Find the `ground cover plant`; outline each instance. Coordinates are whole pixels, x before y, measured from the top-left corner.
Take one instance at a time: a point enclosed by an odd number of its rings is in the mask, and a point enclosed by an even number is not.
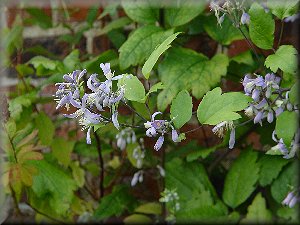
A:
[[[230,0],[190,1],[123,1],[89,6],[83,24],[74,28],[71,22],[72,15],[83,9],[71,10],[65,5],[56,9],[62,16],[62,20],[54,25],[49,15],[40,8],[31,6],[25,7],[17,14],[11,27],[3,30],[2,45],[4,50],[2,57],[5,68],[16,72],[18,83],[7,91],[2,105],[8,104],[3,111],[1,138],[1,222],[92,223],[188,223],[297,223],[300,197],[298,180],[299,142],[298,64],[297,27],[299,20],[299,1],[250,1]],[[56,38],[54,42],[59,47],[55,52],[35,43],[28,46],[22,36],[27,25],[35,25],[46,31],[62,26],[69,31]],[[92,47],[101,46],[95,51],[88,52],[82,46],[88,43],[86,36],[90,32],[96,32],[98,38]]]

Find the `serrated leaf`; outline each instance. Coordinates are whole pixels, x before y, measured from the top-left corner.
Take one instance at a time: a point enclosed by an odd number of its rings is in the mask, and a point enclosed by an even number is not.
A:
[[[36,126],[39,132],[38,135],[42,144],[46,146],[49,146],[52,142],[55,130],[55,127],[52,121],[44,112],[40,112],[36,118],[36,121],[35,119]]]
[[[177,0],[175,4],[171,4],[171,7],[166,8],[165,11],[165,20],[171,27],[175,27],[180,26],[189,22],[197,16],[204,11],[206,5],[206,1],[191,1]]]
[[[124,97],[129,100],[132,101],[143,102],[145,98],[145,89],[143,85],[139,79],[137,77],[130,74],[125,74],[123,78],[119,80],[118,85],[119,86],[124,85],[125,91]]]
[[[234,120],[241,118],[241,116],[236,112],[242,110],[247,107],[250,98],[242,93],[238,92],[234,92],[226,93],[222,94],[222,91],[220,87],[218,87],[208,92],[203,98],[198,108],[197,113],[198,120],[203,124],[215,125],[223,121]]]
[[[32,58],[28,63],[28,64],[32,64],[36,69],[40,66],[41,66],[47,69],[51,70],[55,70],[56,68],[56,62],[50,59],[43,56],[36,56]]]
[[[65,216],[72,200],[73,195],[73,191],[76,189],[76,185],[72,178],[70,177],[59,168],[51,164],[45,160],[41,160],[37,161],[31,161],[30,164],[37,168],[38,174],[33,177],[33,184],[30,190],[29,195],[29,201],[33,206],[37,208],[42,212],[46,213],[50,213],[48,210],[52,211],[59,215],[63,215]]]
[[[274,179],[276,179],[282,169],[289,161],[285,159],[280,156],[272,156],[264,155],[259,159],[258,163],[260,166],[260,174],[259,181],[260,185],[264,187],[265,186],[271,184]]]
[[[174,34],[165,39],[160,45],[156,47],[156,48],[151,54],[147,60],[142,68],[142,72],[145,78],[148,79],[149,79],[150,73],[156,63],[161,55],[168,49],[172,46],[170,45],[177,37],[180,32],[178,32]]]
[[[62,138],[59,137],[54,139],[51,145],[51,147],[53,155],[58,161],[60,163],[66,167],[70,164],[71,160],[71,152],[72,152],[74,148],[75,142],[73,141],[66,140],[63,138]]]
[[[279,49],[273,54],[268,56],[265,62],[265,66],[269,68],[275,73],[280,69],[284,72],[292,74],[295,74],[297,69],[297,51],[293,46],[289,45],[283,45],[279,47]]]
[[[205,30],[210,37],[218,42],[223,45],[228,45],[232,43],[234,41],[243,39],[243,36],[236,27],[234,27],[230,19],[225,16],[222,26],[219,25],[215,16],[211,15],[202,19],[203,23],[203,26]]]
[[[269,5],[268,5],[270,8],[273,14],[282,20],[287,17],[291,16],[297,13],[297,9],[298,9],[297,5],[299,2],[299,0],[292,0],[280,1],[274,0],[276,1],[271,1]]]
[[[119,58],[120,60],[120,68],[123,70],[130,66],[134,66],[143,63],[150,55],[154,50],[156,46],[164,40],[173,33],[173,30],[169,30],[165,31],[161,28],[153,25],[147,25],[136,30],[130,35],[126,41],[119,50],[120,54]]]
[[[267,224],[271,222],[272,222],[272,216],[271,212],[267,209],[265,199],[263,198],[261,193],[258,193],[254,199],[252,203],[248,208],[248,212],[246,216],[241,222],[241,223],[254,224]]]
[[[159,73],[161,80],[165,87],[165,88],[158,96],[157,104],[159,111],[164,111],[179,91],[184,90],[188,91],[192,90],[192,94],[197,98],[201,98],[204,94],[219,83],[221,76],[226,74],[228,62],[227,56],[220,54],[216,55],[210,60],[205,56],[190,49],[176,47],[173,47],[167,54],[164,60],[159,66]]]
[[[263,7],[259,4],[255,2],[256,3],[253,3],[249,11],[250,19],[249,30],[249,34],[251,39],[254,44],[260,48],[265,49],[272,49],[274,40],[275,23],[270,13],[266,13]]]
[[[176,212],[176,218],[178,222],[185,222],[208,221],[212,218],[216,219],[215,218],[223,216],[227,214],[227,208],[218,198],[213,186],[210,182],[206,172],[202,164],[198,163],[186,163],[179,159],[180,158],[176,158],[166,163],[166,176],[165,180],[167,189],[171,190],[175,189],[179,196],[180,210]]]
[[[153,202],[149,202],[151,203],[148,203],[141,205],[137,208],[136,207],[135,212],[140,213],[149,214],[160,215],[162,212],[162,207],[160,203]]]
[[[292,140],[295,134],[297,129],[298,119],[297,113],[293,111],[285,111],[278,116],[276,120],[276,125],[275,130],[278,138],[282,138],[285,144],[289,147]]]
[[[159,14],[159,9],[151,5],[151,1],[147,0],[146,1],[132,0],[123,0],[122,3],[123,8],[128,17],[137,22],[148,24],[154,24],[157,20],[158,22]]]
[[[295,161],[294,162],[285,167],[283,171],[282,171],[277,179],[272,183],[271,190],[272,197],[279,203],[281,203],[290,191],[291,191],[297,188],[298,182],[298,163],[299,162]]]
[[[191,119],[192,115],[192,109],[193,105],[192,102],[192,98],[186,90],[182,90],[184,91],[179,92],[175,99],[173,99],[170,111],[171,115],[171,120],[173,120],[173,122],[176,128],[179,129],[186,123]]]
[[[235,160],[226,176],[225,181],[223,193],[223,199],[226,204],[232,208],[235,208],[247,200],[247,199],[256,188],[255,184],[259,178],[259,166],[257,162],[256,163],[258,154],[252,150],[243,150],[238,158]]]
[[[94,216],[95,219],[99,220],[103,220],[112,216],[117,216],[121,215],[124,210],[134,206],[134,202],[133,197],[128,193],[128,189],[129,188],[124,185],[119,185],[114,187],[113,192],[105,196],[101,199],[98,207],[95,211]]]

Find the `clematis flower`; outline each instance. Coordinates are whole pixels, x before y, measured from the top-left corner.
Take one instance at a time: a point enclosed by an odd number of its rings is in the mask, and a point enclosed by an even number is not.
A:
[[[81,70],[76,70],[69,74],[65,74],[63,77],[65,81],[73,85],[79,85],[80,81],[80,80],[84,75],[87,72],[85,68],[84,70],[80,71]]]
[[[87,136],[87,143],[90,144],[91,142],[90,136],[91,126],[97,124],[98,124],[103,121],[103,120],[100,115],[93,113],[87,108],[87,104],[88,94],[85,94],[82,99],[82,103],[77,106],[78,110],[75,112],[71,114],[64,114],[65,117],[70,118],[80,118],[79,120],[79,124],[83,127],[82,130],[88,129]]]
[[[151,121],[147,121],[144,125],[147,130],[146,131],[146,135],[149,137],[155,137],[159,134],[161,134],[161,135],[156,142],[154,146],[154,149],[157,151],[161,148],[164,142],[164,136],[171,128],[172,132],[172,139],[174,142],[178,142],[178,134],[177,132],[171,124],[171,123],[165,120],[156,120],[155,117],[159,114],[163,114],[160,112],[155,112],[151,117]]]
[[[212,130],[217,136],[222,137],[224,136],[225,132],[230,130],[232,132],[230,132],[229,149],[232,149],[234,147],[235,141],[235,127],[233,123],[233,121],[223,121],[216,125]]]

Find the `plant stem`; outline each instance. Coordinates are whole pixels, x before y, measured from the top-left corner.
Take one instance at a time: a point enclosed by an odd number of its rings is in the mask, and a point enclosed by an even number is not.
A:
[[[99,187],[100,193],[100,197],[101,199],[104,195],[104,184],[103,186],[104,178],[104,162],[102,154],[102,149],[101,142],[100,138],[96,132],[97,131],[94,131],[94,135],[96,140],[97,149],[98,153],[98,158],[100,166],[100,180]]]
[[[281,43],[283,34],[284,26],[284,22],[282,19],[281,23],[280,34],[277,46],[277,50],[278,49]]]

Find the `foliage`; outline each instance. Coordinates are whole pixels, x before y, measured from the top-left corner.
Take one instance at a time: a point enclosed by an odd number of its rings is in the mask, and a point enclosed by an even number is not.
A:
[[[81,10],[62,6],[57,25],[43,8],[24,6],[27,18],[17,15],[11,27],[2,31],[6,67],[16,75],[16,85],[7,91],[7,112],[3,110],[1,137],[1,163],[3,195],[13,200],[8,222],[27,217],[41,223],[99,223],[122,222],[126,224],[139,223],[258,223],[298,223],[299,184],[297,178],[299,151],[297,140],[300,138],[297,65],[296,60],[298,54],[292,34],[285,33],[287,23],[292,23],[298,11],[299,0],[261,2],[233,1],[205,1],[181,0],[175,1],[123,0],[119,2],[109,2],[104,6],[100,3],[87,8],[84,22],[78,27],[71,23],[73,16]],[[36,26],[49,33],[63,27],[66,33],[58,37],[53,44],[57,51],[53,51],[34,43],[30,47],[22,37],[28,26]],[[88,52],[82,48],[90,34],[95,34],[97,38]],[[29,217],[24,209],[30,209]],[[102,52],[97,54],[99,45]]]

